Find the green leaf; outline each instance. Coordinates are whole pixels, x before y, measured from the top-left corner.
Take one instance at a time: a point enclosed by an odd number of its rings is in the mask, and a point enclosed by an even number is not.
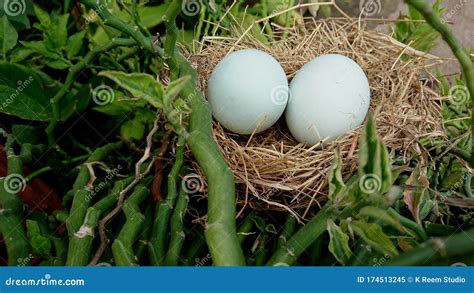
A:
[[[3,54],[5,54],[16,46],[18,40],[18,36],[17,32],[10,22],[9,21],[8,19],[5,15],[1,17],[0,22],[0,42],[2,49]]]
[[[36,51],[29,48],[18,48],[11,52],[10,57],[10,62],[13,63],[18,63],[24,60],[30,56],[32,54]]]
[[[173,102],[183,89],[186,85],[191,79],[191,77],[189,76],[184,76],[170,83],[166,89],[164,99],[165,103],[169,103]]]
[[[20,65],[5,63],[0,63],[0,112],[7,113],[24,119],[31,120],[48,121],[51,116],[51,111],[49,97],[45,95],[46,90],[42,85],[39,76],[31,69]]]
[[[27,230],[27,235],[34,253],[40,256],[47,257],[51,255],[52,244],[50,240],[46,237],[42,235],[41,230],[39,225],[36,221],[30,220],[26,220]]]
[[[63,70],[71,66],[70,65],[70,64],[62,60],[58,59],[56,60],[49,60],[45,61],[45,65],[49,66],[51,68],[59,70]]]
[[[12,134],[15,139],[15,141],[22,145],[23,144],[28,143],[36,145],[41,143],[41,139],[40,134],[41,134],[41,130],[40,128],[29,125],[21,124],[16,124],[12,126]]]
[[[39,5],[34,5],[34,8],[35,14],[39,21],[41,26],[39,27],[43,30],[47,30],[51,25],[51,19],[49,14],[38,6]]]
[[[364,222],[364,221],[357,220],[350,223],[355,234],[362,238],[365,242],[376,250],[384,254],[388,254],[391,256],[395,256],[399,253],[396,248],[390,239],[383,231],[381,227],[377,224]]]
[[[405,232],[406,230],[400,222],[400,221],[397,217],[390,213],[389,213],[385,210],[378,208],[379,207],[366,206],[359,211],[358,217],[369,217],[378,220],[387,225],[389,225],[395,228],[401,232]]]
[[[383,142],[379,137],[377,133],[375,123],[371,114],[369,117],[360,137],[359,148],[359,169],[360,185],[362,193],[378,193],[383,194],[387,192],[392,183],[391,163],[390,165],[388,152]]]
[[[57,59],[60,57],[57,53],[50,51],[44,42],[45,41],[32,41],[30,42],[22,42],[23,46],[26,48],[30,49],[39,54],[44,56],[45,57],[53,59]]]
[[[420,210],[425,192],[429,185],[429,180],[425,177],[426,169],[418,165],[407,180],[406,183],[407,187],[405,189],[403,193],[404,197],[404,201],[412,214],[416,222],[419,224],[421,223]]]
[[[98,75],[107,77],[114,81],[118,85],[124,89],[128,91],[136,98],[144,99],[156,108],[161,108],[163,105],[163,99],[164,93],[162,85],[152,76],[148,74],[142,73],[136,73],[128,74],[123,72],[111,71],[103,71]]]
[[[331,167],[328,172],[329,184],[329,194],[328,196],[331,201],[335,203],[341,202],[343,193],[346,191],[346,186],[344,183],[342,176],[342,161],[341,156],[339,150],[335,155]]]
[[[49,113],[43,105],[39,103],[33,98],[24,94],[16,89],[12,88],[2,85],[0,85],[0,112],[8,114],[19,117],[23,119],[32,120],[46,121],[50,119]]]
[[[410,44],[411,47],[426,52],[435,47],[440,34],[429,24],[424,21],[424,17],[415,9],[409,6],[407,16],[402,15],[398,18],[405,20],[414,20],[419,22],[396,22],[394,30],[394,36],[397,40],[406,44]],[[433,5],[432,12],[441,16],[443,13],[444,9],[440,8],[441,1],[437,0]]]
[[[165,3],[155,6],[142,6],[137,8],[137,13],[140,17],[141,22],[142,22],[144,27],[149,28],[155,27],[163,22],[163,16],[164,16],[169,5],[169,3]]]
[[[345,265],[351,256],[352,252],[349,246],[349,236],[338,226],[331,220],[327,220],[327,230],[329,234],[330,238],[329,245],[329,250],[334,256],[341,264]]]
[[[129,112],[133,110],[133,105],[131,102],[123,100],[117,100],[119,101],[114,100],[113,102],[102,106],[92,108],[96,111],[106,114],[110,116],[119,116],[124,115]]]
[[[45,42],[50,50],[60,50],[66,45],[68,36],[67,31],[67,26],[69,15],[65,14],[66,15],[61,15],[56,17],[51,25],[45,33],[47,37],[45,38]]]
[[[68,60],[69,59],[70,59],[78,54],[81,49],[83,46],[83,40],[85,35],[85,31],[81,31],[73,35],[69,38],[65,48]]]
[[[120,130],[121,136],[125,141],[139,141],[143,139],[145,135],[145,125],[137,119],[132,119],[134,120],[129,120],[122,125]]]

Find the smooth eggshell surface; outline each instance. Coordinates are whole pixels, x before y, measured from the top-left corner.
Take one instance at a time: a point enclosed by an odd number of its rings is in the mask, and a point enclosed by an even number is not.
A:
[[[208,83],[208,98],[214,118],[226,129],[239,134],[249,134],[266,130],[278,120],[283,113],[288,100],[289,91],[287,77],[281,66],[273,57],[266,53],[255,49],[246,49],[232,53],[221,60],[213,71]]]
[[[360,126],[367,114],[370,103],[370,89],[368,80],[362,68],[350,58],[341,55],[331,54],[317,57],[302,67],[293,79],[290,85],[290,97],[285,113],[287,124],[292,134],[298,141],[312,146],[321,141],[328,142],[336,139],[342,135]]]

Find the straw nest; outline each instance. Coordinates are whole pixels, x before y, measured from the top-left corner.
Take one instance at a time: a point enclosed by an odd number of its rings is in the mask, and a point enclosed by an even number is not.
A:
[[[312,59],[322,54],[337,53],[350,57],[362,67],[367,75],[371,86],[371,109],[377,125],[378,132],[390,151],[407,160],[414,156],[426,157],[427,153],[420,144],[420,140],[439,139],[444,137],[441,118],[440,97],[432,88],[434,78],[428,73],[427,68],[442,62],[439,58],[415,50],[383,34],[364,29],[364,24],[358,20],[340,19],[326,19],[322,20],[312,20],[303,27],[292,29],[285,40],[277,40],[270,44],[262,44],[240,29],[235,28],[234,37],[208,37],[204,39],[197,50],[187,56],[196,68],[200,76],[200,85],[203,92],[207,93],[207,82],[214,68],[221,59],[232,51],[247,48],[254,48],[267,52],[278,60],[284,69],[290,81],[301,67]],[[284,121],[280,121],[268,131],[250,136],[239,136],[225,130],[216,122],[213,126],[214,138],[226,160],[235,175],[238,189],[238,203],[243,207],[249,206],[258,209],[285,210],[293,213],[297,210],[308,211],[311,206],[325,201],[327,194],[327,172],[335,154],[339,149],[343,159],[343,174],[346,178],[357,170],[359,128],[331,143],[307,148],[295,141],[287,129]],[[197,167],[195,172],[200,173]],[[300,212],[299,216],[306,214]]]

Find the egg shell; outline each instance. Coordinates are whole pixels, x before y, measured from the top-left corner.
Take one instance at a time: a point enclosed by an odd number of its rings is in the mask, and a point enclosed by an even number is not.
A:
[[[303,66],[294,77],[290,84],[290,98],[285,113],[286,121],[291,133],[298,141],[312,146],[322,141],[330,142],[360,126],[366,117],[370,104],[370,88],[368,78],[360,66],[350,58],[336,54],[319,56]]]
[[[264,52],[254,49],[244,49],[232,53],[221,60],[213,71],[208,83],[208,93],[207,97],[214,117],[224,128],[239,134],[248,134],[261,132],[269,128],[282,116],[288,100],[289,94],[288,80],[284,71],[276,59]]]

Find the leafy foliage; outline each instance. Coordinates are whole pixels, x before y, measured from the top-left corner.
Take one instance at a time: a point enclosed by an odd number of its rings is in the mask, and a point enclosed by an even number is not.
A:
[[[425,22],[423,16],[416,10],[410,6],[409,6],[407,15],[401,15],[400,19],[408,21],[404,22],[398,22],[394,27],[393,34],[396,39],[417,49],[426,52],[435,47],[440,35],[435,29]],[[442,15],[444,10],[440,7],[441,3],[441,0],[437,0],[433,5],[433,9],[437,14]]]

